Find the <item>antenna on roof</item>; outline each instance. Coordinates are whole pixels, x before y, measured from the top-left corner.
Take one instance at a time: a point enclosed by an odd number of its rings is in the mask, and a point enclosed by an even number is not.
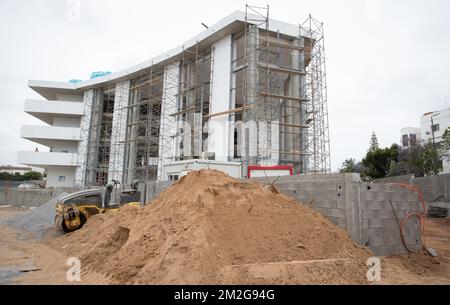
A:
[[[209,27],[202,22],[201,25],[202,25],[207,29],[209,29]]]

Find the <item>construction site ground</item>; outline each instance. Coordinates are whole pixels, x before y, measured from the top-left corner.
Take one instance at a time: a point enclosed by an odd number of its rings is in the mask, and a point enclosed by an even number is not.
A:
[[[60,251],[49,245],[47,240],[38,240],[34,238],[27,232],[20,232],[6,225],[0,225],[0,232],[0,284],[74,284],[66,280],[66,273],[69,268],[66,263],[67,258],[63,252],[63,244]],[[439,254],[438,259],[422,254],[413,254],[405,256],[382,257],[382,279],[381,284],[450,284],[450,218],[445,219],[428,219],[427,234],[429,246],[433,247]],[[91,271],[84,275],[80,284],[108,284],[109,280],[104,276]],[[28,212],[28,209],[12,208],[1,208],[0,213],[0,219],[8,218],[18,214]]]
[[[200,186],[193,176],[165,193],[149,207],[139,211],[126,208],[117,214],[96,216],[86,227],[77,232],[61,237],[54,227],[37,236],[29,232],[4,223],[3,220],[29,213],[29,209],[1,206],[0,214],[0,284],[78,284],[67,281],[66,274],[68,270],[67,259],[73,255],[79,257],[90,268],[83,268],[81,284],[113,284],[130,283],[147,284],[170,283],[217,283],[332,284],[373,284],[364,280],[366,270],[365,261],[371,255],[370,251],[353,243],[345,232],[329,223],[321,215],[292,203],[292,199],[254,184],[243,185],[225,177],[218,176],[211,180],[222,182]],[[377,284],[450,284],[450,218],[440,219],[427,219],[426,232],[427,246],[435,249],[440,254],[436,257],[420,253],[401,256],[381,257],[381,281]],[[180,191],[191,189],[196,200],[183,207]],[[269,241],[267,246],[249,241],[244,234],[253,234],[256,241],[260,235]],[[244,197],[239,203],[241,191],[247,193],[252,192],[259,205],[247,202]],[[302,227],[292,228],[296,215],[305,215]],[[172,211],[182,208],[193,213],[187,217]],[[250,228],[239,218],[242,212],[254,228]],[[278,203],[272,213],[266,213],[275,199]],[[260,275],[261,281],[250,278],[247,274]],[[158,219],[159,215],[166,215],[160,225]],[[281,216],[285,223],[277,227]],[[315,232],[312,237],[307,234],[312,228]],[[276,234],[287,237],[279,241]],[[177,198],[169,207],[165,203],[170,201]],[[340,257],[329,256],[339,251]],[[205,246],[206,240],[215,241]],[[96,238],[95,248],[91,242]],[[196,208],[204,212],[197,214]],[[115,228],[108,230],[116,222]],[[110,268],[109,274],[104,271]]]

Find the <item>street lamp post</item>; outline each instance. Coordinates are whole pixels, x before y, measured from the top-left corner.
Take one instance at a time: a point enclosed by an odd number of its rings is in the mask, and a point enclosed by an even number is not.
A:
[[[433,117],[440,115],[440,112],[438,112],[434,113],[431,117],[431,129],[432,133],[433,147],[434,151],[436,149],[435,136],[434,128],[434,124]],[[435,162],[433,157],[432,163],[433,167],[433,172],[435,167]]]

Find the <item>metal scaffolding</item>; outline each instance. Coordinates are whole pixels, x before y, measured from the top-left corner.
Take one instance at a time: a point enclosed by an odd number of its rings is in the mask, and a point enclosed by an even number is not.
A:
[[[306,147],[308,152],[308,173],[331,173],[330,148],[329,127],[327,93],[325,47],[323,23],[316,20],[310,15],[308,19],[300,25],[300,36],[306,37],[311,50],[309,61],[310,61],[306,68],[306,75],[305,94],[308,101],[306,106],[308,130]]]
[[[244,40],[245,48],[243,69],[245,69],[244,88],[244,101],[242,107],[235,109],[243,112],[242,117],[244,122],[254,121],[257,125],[257,139],[249,139],[257,142],[256,156],[249,155],[248,147],[242,156],[244,171],[247,165],[293,164],[297,173],[330,173],[330,161],[326,88],[326,73],[323,36],[323,25],[310,17],[309,28],[302,24],[297,38],[287,37],[270,30],[269,7],[258,7],[246,5]]]
[[[212,82],[214,71],[214,46],[196,43],[192,47],[184,48],[174,63],[159,63],[141,71],[139,76],[129,82],[107,83],[106,88],[89,90],[85,95],[85,115],[82,120],[76,177],[78,185],[105,185],[111,178],[123,183],[130,183],[135,180],[145,181],[161,179],[163,172],[163,166],[173,161],[200,158],[208,151],[208,140],[211,117],[227,116],[230,122],[255,122],[257,131],[256,135],[244,136],[246,143],[239,143],[243,139],[234,130],[234,142],[228,150],[228,160],[242,160],[244,175],[248,165],[266,165],[293,164],[297,173],[330,173],[330,147],[328,123],[326,74],[323,24],[311,17],[299,26],[298,36],[282,34],[270,28],[269,7],[258,7],[246,5],[244,29],[232,35],[232,43],[231,110],[211,114]],[[248,145],[254,145],[255,151],[250,150]]]

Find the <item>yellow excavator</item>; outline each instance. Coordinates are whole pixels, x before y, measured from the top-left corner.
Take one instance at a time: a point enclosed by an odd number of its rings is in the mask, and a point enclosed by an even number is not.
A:
[[[84,190],[70,194],[62,198],[57,202],[56,206],[55,225],[66,234],[82,228],[89,218],[95,215],[105,213],[111,211],[116,211],[121,207],[125,205],[135,206],[140,207],[141,192],[137,190],[138,182],[132,183],[132,189],[122,191],[117,195],[118,186],[120,183],[114,180],[105,187],[98,189]]]

